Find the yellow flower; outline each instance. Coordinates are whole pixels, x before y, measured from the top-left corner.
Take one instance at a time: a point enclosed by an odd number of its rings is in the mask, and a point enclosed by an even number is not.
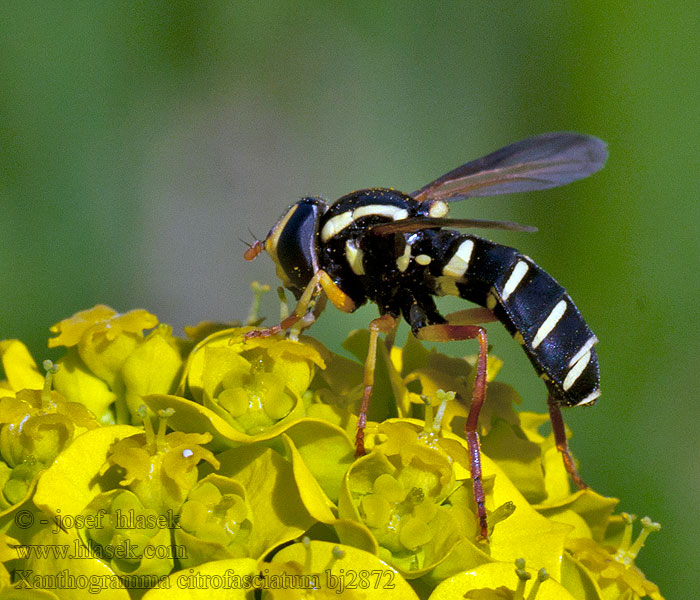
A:
[[[185,376],[190,393],[207,408],[211,410],[240,432],[253,436],[262,433],[280,421],[303,416],[304,408],[302,397],[306,393],[317,368],[325,368],[325,362],[315,345],[301,341],[293,341],[278,337],[262,337],[245,340],[243,336],[251,328],[235,328],[216,332],[198,343],[191,353],[185,368]]]
[[[424,348],[412,337],[403,349],[379,347],[364,458],[354,458],[356,404],[362,393],[367,332],[351,333],[344,346],[358,361],[334,355],[310,338],[244,338],[249,328],[209,323],[189,330],[189,339],[181,339],[144,309],[122,313],[97,305],[53,326],[49,347],[65,346],[65,354],[44,378],[24,345],[16,340],[0,342],[0,356],[6,379],[0,383],[0,514],[14,524],[21,513],[37,520],[33,527],[14,526],[9,532],[20,546],[70,543],[90,551],[83,557],[27,557],[5,552],[0,560],[11,568],[0,569],[3,589],[20,584],[17,573],[37,573],[31,584],[40,588],[45,575],[64,571],[109,582],[115,598],[184,600],[194,587],[212,590],[212,597],[250,597],[257,589],[274,598],[332,597],[363,598],[562,600],[633,600],[645,597],[661,600],[660,592],[633,563],[647,535],[659,526],[643,518],[643,533],[632,542],[632,517],[612,515],[618,501],[585,489],[574,492],[551,433],[539,432],[548,416],[518,411],[519,395],[509,386],[494,381],[502,362],[489,356],[489,389],[479,425],[482,447],[482,478],[491,539],[479,543],[468,447],[463,430],[474,378],[473,357],[452,358]],[[141,549],[129,556],[115,556],[114,550],[130,544]],[[146,576],[158,577],[147,591],[138,587]],[[308,587],[282,587],[291,580]],[[122,515],[134,515],[124,527]]]
[[[17,391],[25,389],[42,389],[44,382],[44,378],[26,346],[20,340],[2,340],[0,344],[0,359],[7,379],[0,382],[0,397],[7,396],[14,396]]]
[[[49,339],[49,348],[61,346],[71,347],[76,346],[82,360],[93,373],[108,383],[113,390],[118,388],[119,371],[130,354],[143,341],[143,330],[153,328],[158,322],[156,317],[143,310],[134,310],[121,315],[109,307],[102,305],[98,305],[91,309],[79,312],[55,325],[50,328],[53,333],[58,333],[56,337]]]
[[[74,438],[87,430],[98,426],[92,414],[81,404],[67,401],[61,394],[52,389],[52,380],[56,368],[50,361],[46,361],[47,372],[42,390],[20,389],[12,396],[0,397],[0,454],[3,461],[0,465],[0,480],[2,487],[1,507],[6,507],[17,503],[25,497],[40,472],[47,467]]]
[[[593,574],[602,590],[605,598],[614,598],[623,597],[632,600],[647,596],[655,600],[663,600],[658,587],[646,579],[642,571],[633,564],[649,533],[660,530],[660,525],[647,517],[641,518],[642,530],[636,540],[632,543],[632,525],[636,517],[623,512],[620,517],[624,523],[624,531],[619,545],[602,544],[586,538],[576,538],[569,540],[567,547],[576,559]]]
[[[168,393],[173,390],[182,362],[179,348],[185,345],[183,340],[177,340],[168,326],[157,327],[158,318],[144,310],[134,310],[121,314],[103,304],[80,312],[50,328],[57,335],[49,340],[49,347],[67,346],[68,352],[59,363],[62,368],[56,382],[57,387],[70,397],[74,397],[91,409],[102,424],[140,422],[137,412],[144,395],[155,393]],[[143,331],[152,329],[147,337]]]

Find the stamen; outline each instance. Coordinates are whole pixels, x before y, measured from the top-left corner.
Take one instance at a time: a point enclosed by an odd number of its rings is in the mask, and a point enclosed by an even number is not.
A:
[[[527,600],[535,600],[538,591],[541,584],[549,578],[549,574],[547,573],[546,569],[542,568],[538,571],[537,578],[534,582],[529,594],[528,595]]]
[[[441,402],[435,415],[432,426],[434,432],[439,432],[441,428],[441,422],[444,416],[447,404],[450,401],[454,401],[456,394],[454,391],[450,391],[446,392],[441,389],[437,390],[437,399]]]
[[[513,595],[513,600],[524,600],[524,595],[526,582],[531,579],[531,575],[525,570],[525,561],[523,558],[519,558],[515,562],[516,567],[515,572],[518,577],[518,583]]]
[[[46,372],[45,377],[44,384],[41,395],[42,402],[42,406],[45,410],[49,408],[51,399],[52,383],[53,375],[59,370],[59,366],[48,359],[43,361],[42,365]]]
[[[156,446],[159,451],[163,450],[166,446],[165,438],[165,434],[167,426],[167,422],[170,417],[172,417],[175,411],[171,406],[167,408],[158,410],[157,413],[159,422],[158,429],[156,436]]]
[[[136,413],[141,420],[143,425],[146,436],[147,441],[149,444],[155,442],[155,433],[150,419],[148,414],[148,410],[145,404],[142,404],[137,408]]]
[[[419,396],[425,405],[424,424],[423,433],[427,434],[432,432],[432,424],[434,420],[434,412],[430,398],[426,395],[422,394]]]
[[[515,504],[511,501],[508,501],[497,507],[494,511],[489,514],[489,534],[492,534],[496,525],[509,517],[515,512],[516,508]]]
[[[277,289],[278,297],[280,301],[280,323],[289,317],[290,312],[289,307],[284,289],[281,285]]]
[[[423,432],[432,436],[439,434],[442,426],[441,422],[445,414],[447,403],[454,400],[456,395],[455,392],[449,392],[439,389],[436,394],[436,398],[440,404],[439,404],[436,412],[430,400],[426,395],[421,395],[421,398],[425,404],[425,415]]]
[[[636,517],[623,513],[622,515],[626,522],[626,525],[622,541],[618,550],[614,557],[617,561],[627,566],[632,565],[650,533],[661,529],[661,524],[652,521],[648,516],[641,519],[642,530],[636,540],[631,543],[632,529],[632,523]]]
[[[618,548],[615,558],[621,562],[624,562],[624,558],[628,550],[632,540],[632,524],[637,519],[636,515],[630,514],[622,511],[621,516],[625,523],[622,539]]]
[[[304,573],[311,573],[312,563],[312,558],[310,544],[311,544],[311,540],[309,536],[305,535],[302,539],[301,542],[304,547],[305,551],[305,558]]]
[[[345,556],[345,552],[337,546],[334,546],[331,553],[331,557],[325,568],[325,572],[330,572],[334,566],[337,561],[343,559]]]
[[[658,531],[662,528],[660,524],[651,520],[647,515],[640,520],[643,529],[637,538],[629,548],[628,553],[634,561],[643,546],[646,539],[652,532]]]
[[[253,299],[250,311],[246,321],[246,324],[251,326],[259,324],[260,320],[259,312],[262,296],[270,291],[270,286],[261,284],[257,281],[253,281],[251,284],[251,289],[253,293]]]

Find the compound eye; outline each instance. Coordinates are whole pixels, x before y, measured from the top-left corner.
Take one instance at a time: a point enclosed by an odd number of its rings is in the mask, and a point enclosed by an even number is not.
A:
[[[322,200],[314,198],[304,198],[289,209],[272,229],[263,243],[265,250],[276,264],[278,276],[282,279],[284,286],[290,290],[297,289],[304,290],[312,278],[318,261],[317,250],[317,230],[320,217],[329,208]],[[250,248],[250,257],[257,252],[254,248]]]
[[[318,216],[315,205],[305,203],[299,203],[276,237],[275,249],[278,262],[292,286],[304,289],[313,275],[313,265],[315,254],[315,233]]]

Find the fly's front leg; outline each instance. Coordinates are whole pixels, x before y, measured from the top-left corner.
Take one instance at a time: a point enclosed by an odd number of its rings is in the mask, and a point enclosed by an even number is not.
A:
[[[479,342],[479,351],[477,363],[477,370],[471,403],[465,427],[465,433],[470,455],[470,468],[474,491],[474,495],[480,527],[479,539],[488,540],[488,533],[487,516],[485,506],[485,497],[482,481],[480,444],[478,432],[478,422],[479,414],[485,398],[487,383],[486,379],[487,371],[488,345],[486,330],[478,325],[456,325],[449,322],[445,324],[430,325],[423,327],[416,332],[417,338],[427,341],[454,341],[478,338]]]
[[[245,334],[245,339],[262,336],[264,337],[276,334],[281,331],[290,329],[300,321],[302,329],[310,326],[321,311],[325,305],[325,299],[319,298],[322,292],[339,310],[346,312],[352,312],[357,308],[349,296],[345,294],[324,270],[318,270],[308,283],[292,314],[277,325],[272,327],[251,331]]]
[[[564,423],[559,404],[550,396],[548,396],[548,402],[550,418],[555,439],[555,443],[558,450],[562,456],[565,468],[579,489],[585,489],[589,487],[582,479],[579,474],[569,450]]]
[[[314,307],[317,297],[321,294],[322,290],[321,279],[323,275],[328,275],[323,271],[317,271],[314,275],[305,289],[296,306],[292,314],[282,320],[279,324],[272,327],[264,328],[251,331],[245,334],[245,339],[256,337],[266,337],[289,329],[295,325],[301,320],[311,319],[307,327],[314,321]]]
[[[299,337],[302,332],[313,324],[325,307],[327,298],[324,294],[318,294],[306,314],[298,322],[289,329],[288,338],[294,341],[299,341]]]
[[[374,381],[374,376],[376,364],[377,341],[380,333],[385,333],[388,337],[394,334],[399,321],[387,313],[374,320],[370,323],[369,328],[370,334],[368,352],[364,367],[364,384],[363,395],[358,420],[356,435],[356,449],[355,456],[357,457],[365,455],[364,435],[370,403],[372,389]]]

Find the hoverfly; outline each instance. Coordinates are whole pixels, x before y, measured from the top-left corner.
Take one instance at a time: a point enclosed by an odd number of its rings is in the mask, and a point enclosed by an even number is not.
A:
[[[369,324],[370,342],[364,369],[364,387],[356,438],[356,455],[364,455],[364,432],[374,378],[377,342],[380,332],[392,337],[402,315],[417,338],[430,341],[479,340],[477,374],[465,429],[481,538],[489,536],[481,477],[478,416],[485,397],[488,344],[483,322],[499,320],[520,344],[547,388],[549,411],[556,442],[569,474],[579,488],[587,487],[579,475],[569,451],[560,406],[593,405],[600,394],[598,361],[594,346],[597,340],[563,287],[520,251],[455,229],[480,227],[528,231],[534,229],[507,222],[448,218],[449,203],[471,197],[531,191],[561,186],[590,175],[602,168],[608,155],[604,143],[595,137],[571,133],[546,133],[515,143],[456,168],[411,194],[385,188],[371,188],[348,193],[330,205],[318,197],[307,197],[290,206],[263,241],[255,241],[244,254],[249,261],[265,250],[275,262],[278,276],[298,301],[294,312],[277,326],[249,332],[248,337],[270,335],[295,326],[308,327],[322,310],[326,299],[343,312],[351,312],[369,300],[378,306],[380,316]],[[442,317],[435,306],[434,296],[455,295],[481,306]]]

